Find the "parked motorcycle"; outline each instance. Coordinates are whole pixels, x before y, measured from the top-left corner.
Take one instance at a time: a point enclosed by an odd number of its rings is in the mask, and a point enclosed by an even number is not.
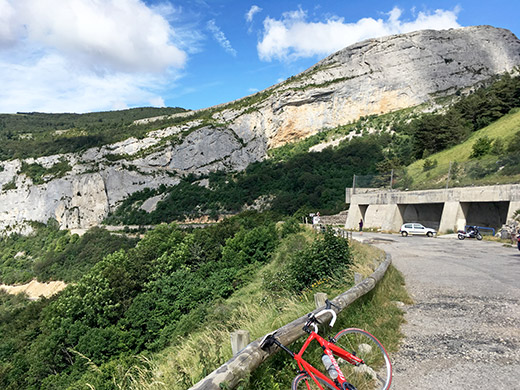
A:
[[[467,231],[459,230],[458,233],[458,238],[459,240],[463,240],[466,238],[475,238],[478,240],[482,240],[482,236],[477,226],[470,226],[465,230]]]

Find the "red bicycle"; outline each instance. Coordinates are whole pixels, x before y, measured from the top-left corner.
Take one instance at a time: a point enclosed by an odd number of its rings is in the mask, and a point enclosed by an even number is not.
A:
[[[337,390],[386,390],[390,388],[392,377],[392,368],[390,360],[386,351],[380,342],[370,333],[360,329],[352,328],[345,329],[327,340],[318,334],[319,317],[326,313],[330,313],[332,318],[329,324],[332,328],[336,320],[336,313],[331,309],[332,303],[327,300],[325,309],[315,315],[311,313],[308,320],[302,329],[309,335],[299,352],[295,353],[282,344],[275,336],[276,332],[266,335],[260,345],[262,349],[267,350],[274,344],[290,354],[296,361],[300,370],[292,383],[292,390],[306,390],[327,388]],[[303,359],[302,355],[313,340],[317,341],[323,349],[322,361],[328,376]]]

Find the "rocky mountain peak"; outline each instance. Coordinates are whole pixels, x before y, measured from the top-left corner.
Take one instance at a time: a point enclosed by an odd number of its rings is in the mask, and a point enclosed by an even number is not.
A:
[[[301,74],[274,87],[270,102],[277,125],[268,131],[270,147],[275,147],[305,135],[310,135],[324,128],[333,128],[367,115],[380,114],[420,104],[434,97],[452,94],[463,88],[474,85],[500,73],[511,71],[520,64],[520,41],[510,31],[489,26],[477,26],[448,30],[425,30],[362,41],[332,54]]]

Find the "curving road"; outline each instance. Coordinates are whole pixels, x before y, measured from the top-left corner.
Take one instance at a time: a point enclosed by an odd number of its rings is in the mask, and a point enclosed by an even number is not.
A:
[[[394,265],[404,274],[408,290],[415,303],[405,308],[407,322],[402,328],[405,338],[399,352],[392,356],[394,367],[394,380],[392,388],[398,390],[465,389],[482,389],[507,390],[520,389],[520,253],[516,248],[486,241],[466,240],[460,241],[455,238],[402,237],[398,235],[367,233],[354,233],[354,238],[365,241],[372,240],[375,245],[391,254]]]

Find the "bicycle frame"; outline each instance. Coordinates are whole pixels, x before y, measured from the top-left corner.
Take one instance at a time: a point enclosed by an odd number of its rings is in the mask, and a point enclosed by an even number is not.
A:
[[[354,365],[358,365],[364,362],[363,360],[355,356],[325,339],[313,331],[312,331],[307,339],[298,353],[293,355],[293,357],[296,361],[301,371],[304,371],[311,377],[321,390],[324,390],[319,381],[326,382],[332,389],[339,389],[334,382],[320,371],[304,360],[302,356],[305,351],[311,342],[315,340],[321,345],[324,351],[330,358],[338,374],[338,378],[337,379],[340,384],[347,382],[336,360],[335,356],[339,357]]]

